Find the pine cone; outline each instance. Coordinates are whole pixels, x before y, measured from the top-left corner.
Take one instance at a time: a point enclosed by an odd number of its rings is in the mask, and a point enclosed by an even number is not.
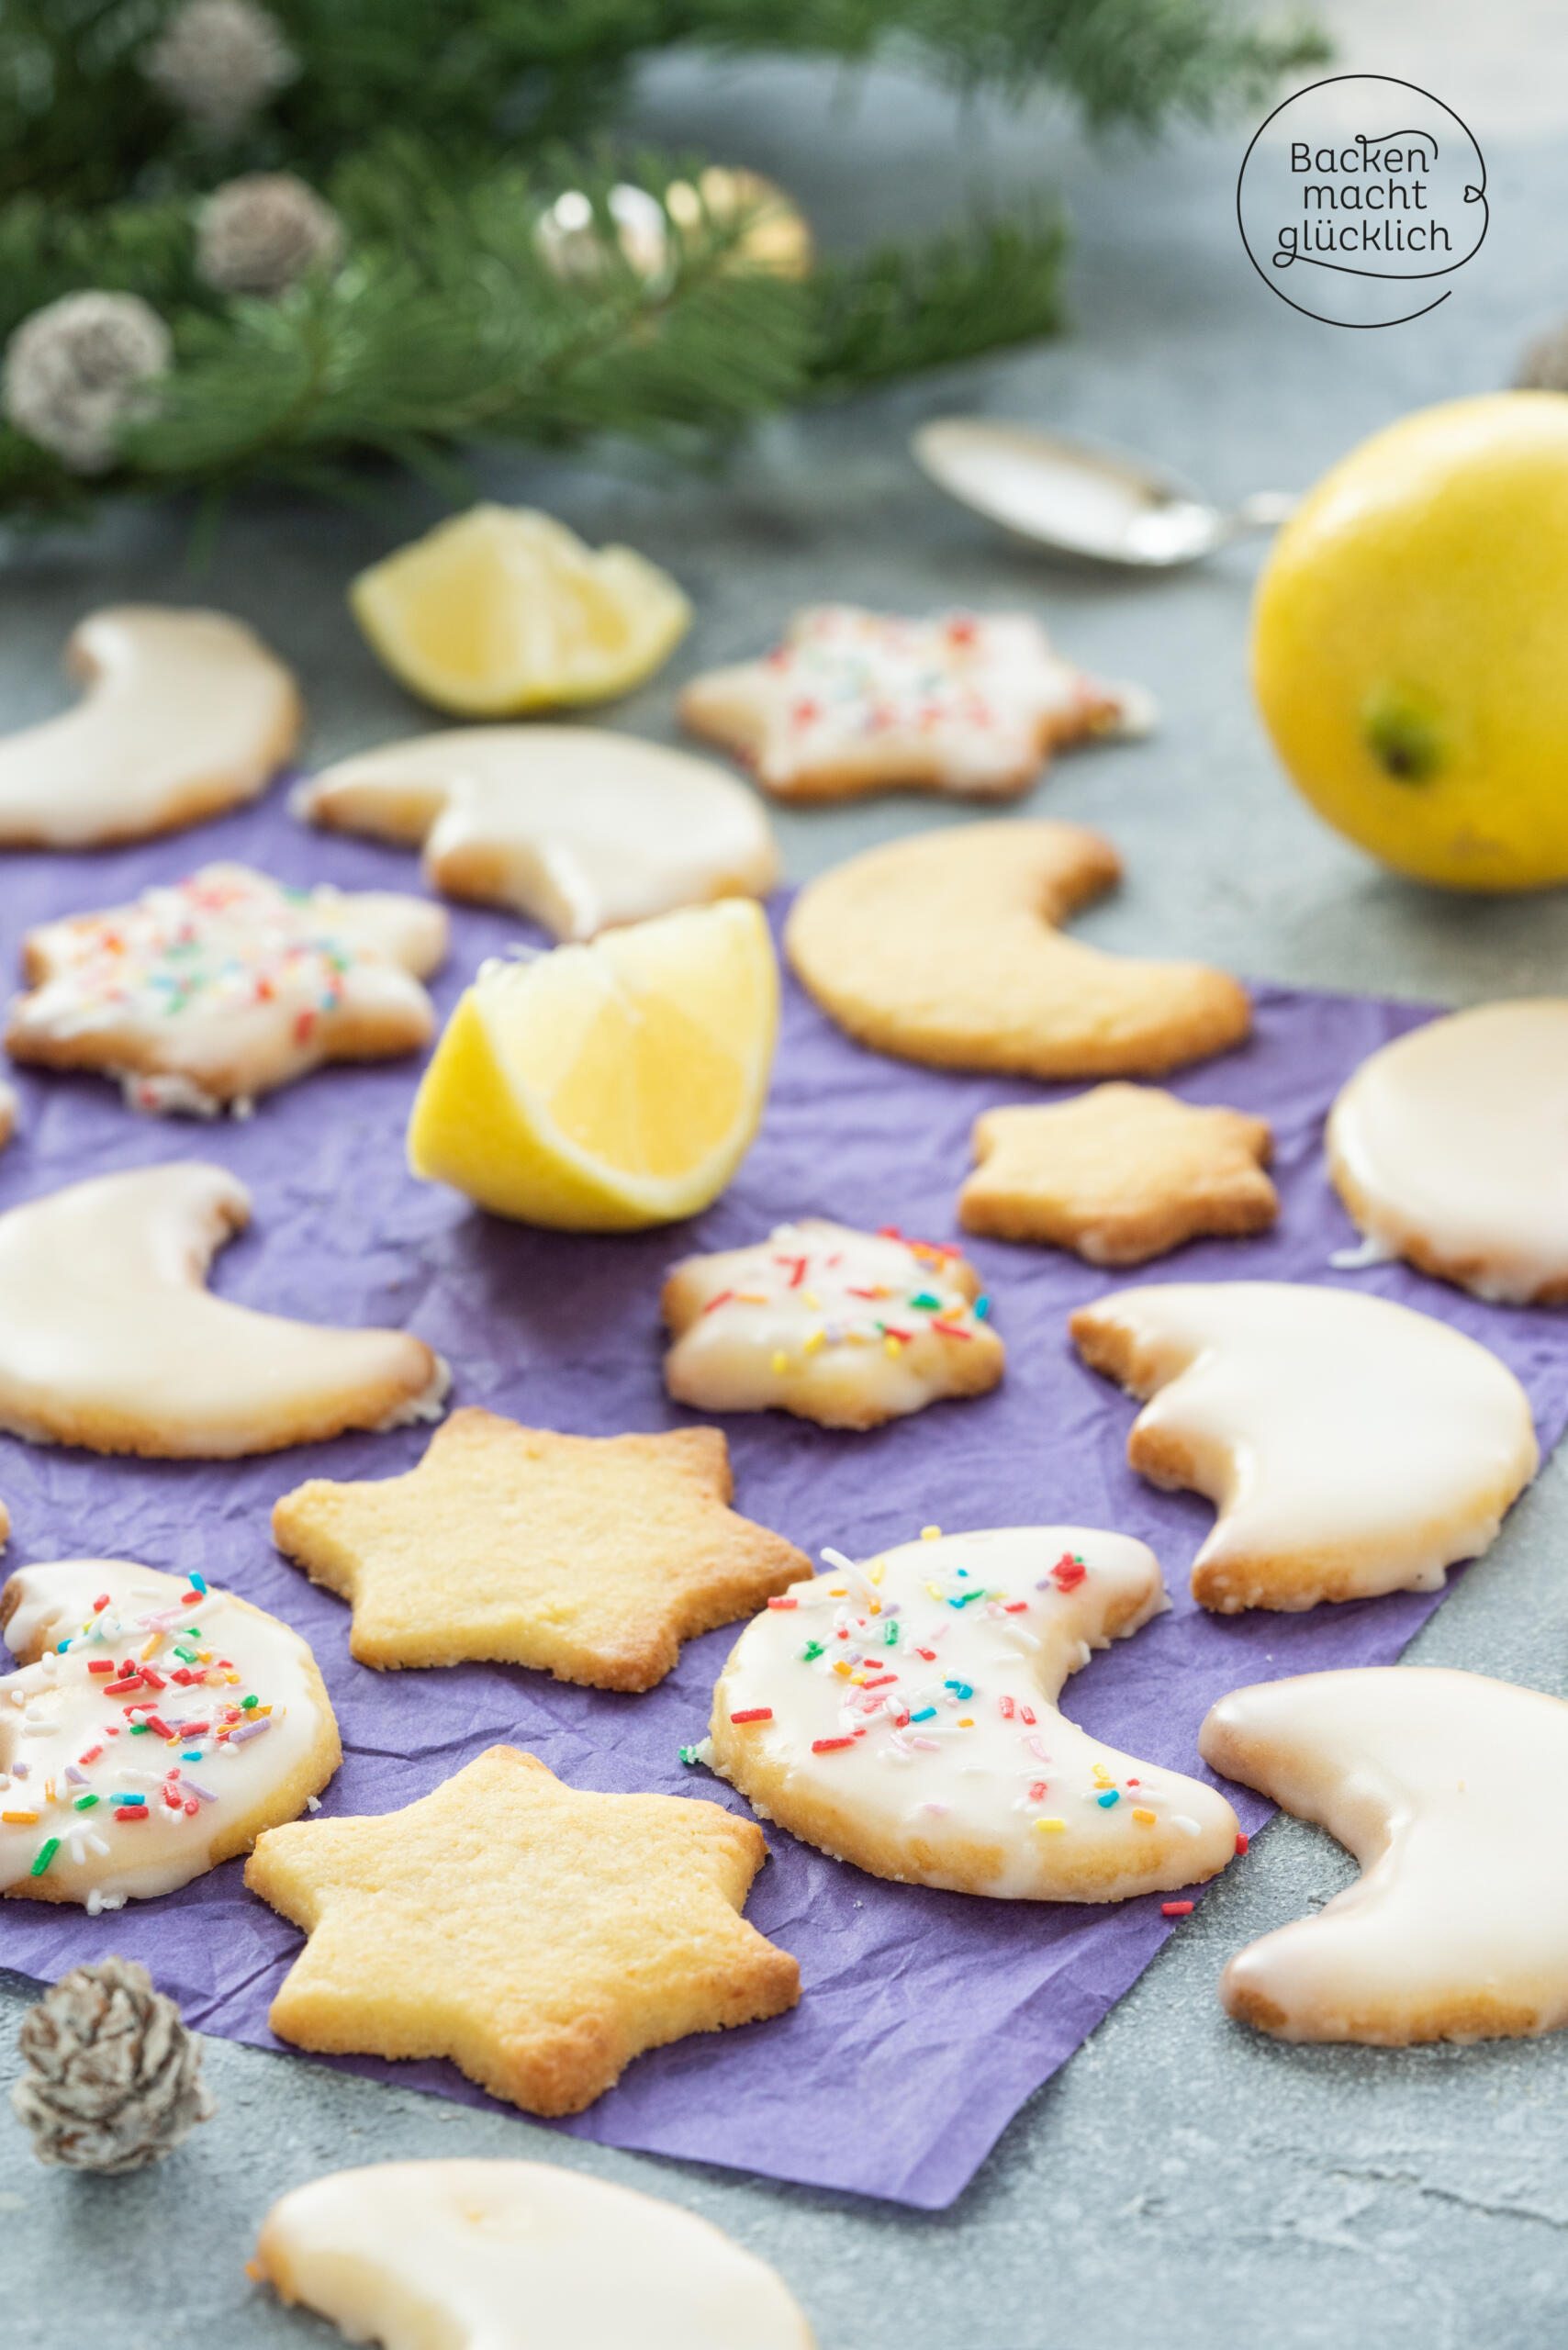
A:
[[[1515,388],[1568,391],[1568,320],[1564,320],[1531,343],[1524,352],[1515,380]]]
[[[25,318],[6,345],[2,408],[16,430],[55,453],[69,469],[81,474],[103,472],[114,464],[119,431],[151,407],[147,386],[169,366],[173,342],[162,319],[139,296],[91,289],[63,297]]]
[[[100,1964],[78,1967],[60,1980],[24,2017],[17,2042],[28,2068],[11,2088],[15,2112],[32,2133],[38,2160],[109,2174],[136,2171],[169,2153],[215,2109],[211,2093],[200,2077],[202,2042],[184,2025],[174,2001],[157,1992],[145,1967],[113,1955]]]
[[[230,294],[275,297],[313,268],[331,269],[342,256],[345,235],[339,216],[301,180],[288,173],[257,173],[240,176],[217,188],[201,207],[196,263],[198,273],[215,290]]]
[[[297,76],[299,64],[276,17],[254,0],[187,0],[171,16],[161,35],[140,60],[143,73],[162,97],[199,132],[216,142],[230,140],[254,113]]]

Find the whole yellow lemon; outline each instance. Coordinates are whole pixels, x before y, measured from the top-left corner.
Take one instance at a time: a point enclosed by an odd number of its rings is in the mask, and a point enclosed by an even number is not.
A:
[[[1419,410],[1363,442],[1316,487],[1276,541],[1259,584],[1253,613],[1252,669],[1257,699],[1280,756],[1300,790],[1332,825],[1389,865],[1429,882],[1462,890],[1508,892],[1568,880],[1568,396],[1509,391]]]

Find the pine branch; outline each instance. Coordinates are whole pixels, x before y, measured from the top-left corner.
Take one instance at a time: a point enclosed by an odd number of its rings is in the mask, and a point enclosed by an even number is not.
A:
[[[1060,325],[1060,273],[1068,239],[1060,214],[1041,209],[1031,215],[980,222],[967,231],[947,231],[917,247],[887,245],[858,260],[823,270],[813,286],[818,319],[810,371],[818,392],[840,392],[1052,332]]]

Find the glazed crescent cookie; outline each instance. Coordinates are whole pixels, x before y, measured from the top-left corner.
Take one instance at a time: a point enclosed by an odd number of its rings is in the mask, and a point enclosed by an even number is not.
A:
[[[214,1459],[265,1452],[359,1428],[385,1428],[438,1416],[451,1378],[446,1364],[421,1341],[401,1331],[329,1329],[252,1310],[209,1295],[203,1283],[216,1248],[250,1222],[246,1188],[218,1166],[174,1162],[86,1180],[0,1214],[0,1427],[34,1442],[74,1444],[99,1452]]]
[[[1128,1462],[1159,1486],[1193,1488],[1215,1502],[1219,1516],[1193,1564],[1192,1592],[1204,1606],[1226,1614],[1254,1606],[1289,1611],[1402,1589],[1439,1590],[1448,1566],[1485,1551],[1509,1506],[1534,1474],[1540,1459],[1528,1398],[1511,1371],[1477,1341],[1405,1306],[1344,1289],[1294,1283],[1236,1282],[1149,1286],[1118,1292],[1072,1315],[1070,1333],[1086,1362],[1147,1401],[1127,1441]]]
[[[1373,1248],[1497,1304],[1568,1304],[1568,1187],[1562,1169],[1568,1128],[1568,998],[1548,998],[1485,1005],[1433,1021],[1374,1052],[1355,1072],[1334,1103],[1326,1136],[1330,1174],[1352,1217]]]
[[[445,957],[448,923],[444,911],[420,899],[389,893],[289,889],[241,864],[208,865],[185,881],[153,886],[129,905],[67,918],[33,929],[23,942],[28,993],[13,1002],[4,1043],[15,1059],[59,1068],[98,1069],[120,1079],[131,1107],[215,1115],[332,1060],[376,1058],[417,1050],[434,1032],[434,1009],[420,982]]]
[[[392,744],[336,763],[297,789],[295,812],[315,824],[423,846],[425,873],[435,887],[454,897],[500,904],[543,923],[560,940],[586,940],[601,929],[727,896],[766,896],[778,879],[778,858],[767,821],[755,795],[709,761],[607,730],[532,724],[466,727]]]
[[[805,886],[795,901],[784,935],[789,960],[810,994],[852,1036],[876,1049],[939,1067],[1002,1072],[1051,1080],[1158,1074],[1239,1043],[1250,1027],[1249,999],[1232,977],[1196,964],[1151,962],[1103,953],[1063,936],[1057,926],[1118,880],[1121,864],[1108,841],[1083,827],[1016,819],[915,834],[868,850]]]
[[[829,1554],[834,1572],[778,1599],[741,1635],[715,1689],[709,1740],[696,1751],[767,1817],[818,1848],[885,1878],[1002,1898],[1108,1902],[1205,1880],[1235,1852],[1238,1824],[1228,1803],[1206,1785],[1116,1752],[1057,1711],[1061,1685],[1097,1649],[1134,1633],[1169,1606],[1154,1554],[1129,1537],[1069,1526],[979,1532],[906,1543],[859,1567]]]
[[[0,1626],[20,1669],[0,1678],[0,1892],[44,1900],[82,1903],[91,1914],[171,1891],[251,1846],[261,1831],[296,1818],[330,1781],[342,1758],[332,1708],[310,1649],[291,1628],[233,1594],[124,1560],[77,1559],[22,1568],[0,1589]]]
[[[304,2302],[356,2343],[373,2339],[393,2350],[812,2350],[812,2333],[778,2273],[708,2221],[669,2202],[554,2165],[504,2159],[457,2159],[379,2164],[321,2177],[284,2195],[264,2220],[249,2273],[289,2303]]]
[[[66,665],[86,689],[74,711],[0,739],[0,846],[86,847],[141,838],[186,825],[256,797],[293,750],[304,719],[295,678],[246,624],[217,611],[129,605],[105,609],[82,621],[67,642]]]
[[[1231,2015],[1286,2040],[1401,2044],[1537,2035],[1568,2023],[1568,1867],[1562,1857],[1562,1789],[1568,1775],[1568,1705],[1546,1694],[1465,1672],[1406,1666],[1320,1673],[1241,1689],[1218,1702],[1204,1724],[1199,1747],[1211,1767],[1325,1828],[1360,1862],[1363,1875],[1314,1915],[1273,1931],[1230,1960],[1220,1996]]]

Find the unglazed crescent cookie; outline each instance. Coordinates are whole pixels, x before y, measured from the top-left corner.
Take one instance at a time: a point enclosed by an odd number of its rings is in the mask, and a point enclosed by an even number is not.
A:
[[[779,1408],[827,1427],[867,1429],[944,1398],[979,1395],[993,1388],[1003,1375],[1005,1350],[991,1326],[979,1276],[955,1247],[911,1241],[891,1228],[875,1236],[819,1218],[778,1226],[765,1243],[681,1260],[665,1281],[661,1309],[674,1339],[665,1360],[666,1387],[676,1401],[713,1412]]]
[[[0,1589],[0,1625],[20,1668],[0,1679],[0,1892],[85,1906],[91,1914],[169,1892],[252,1845],[259,1832],[296,1818],[329,1782],[342,1758],[332,1708],[309,1647],[286,1625],[234,1595],[123,1560],[79,1559],[22,1568]]]
[[[95,1451],[215,1459],[269,1451],[359,1428],[383,1428],[438,1416],[451,1377],[446,1366],[423,1342],[401,1331],[330,1329],[259,1312],[209,1295],[203,1283],[215,1250],[250,1221],[250,1198],[243,1185],[219,1167],[178,1161],[87,1180],[0,1214],[0,1427],[35,1442],[76,1444]]]
[[[292,805],[309,822],[423,846],[425,872],[433,885],[454,897],[500,904],[540,922],[560,939],[587,940],[601,929],[727,896],[766,896],[779,878],[778,856],[767,818],[755,795],[707,760],[606,730],[531,724],[468,727],[394,743],[336,763],[298,788]]]
[[[331,2174],[293,2189],[274,2205],[263,2225],[250,2274],[269,2283],[286,2303],[305,2302],[356,2343],[372,2339],[395,2350],[812,2350],[814,2336],[778,2273],[703,2219],[669,2202],[557,2165],[504,2159],[451,2159],[385,2164]]]
[[[1326,1136],[1330,1173],[1355,1222],[1372,1243],[1492,1303],[1568,1304],[1568,997],[1488,1004],[1434,1021],[1382,1047],[1359,1067],[1334,1103]]]
[[[67,643],[67,666],[86,687],[76,710],[0,740],[0,845],[77,848],[140,838],[183,826],[255,797],[294,749],[304,713],[293,677],[246,624],[217,611],[129,605],[105,609],[81,622]]]
[[[131,1107],[215,1114],[229,1103],[238,1106],[330,1060],[373,1058],[417,1050],[434,1031],[434,1010],[420,980],[437,968],[447,949],[447,915],[427,901],[391,893],[289,889],[241,864],[208,865],[185,881],[153,886],[131,904],[56,921],[27,934],[23,962],[30,992],[14,1001],[4,1043],[17,1060],[118,1076]]]
[[[1562,1856],[1562,1790],[1568,1778],[1568,1704],[1534,1690],[1456,1670],[1398,1666],[1321,1673],[1241,1689],[1218,1702],[1204,1724],[1199,1746],[1210,1766],[1327,1830],[1360,1862],[1363,1875],[1314,1915],[1283,1927],[1240,1952],[1225,1969],[1220,1996],[1231,2015],[1284,2039],[1388,2044],[1536,2035],[1568,2023],[1568,1867]]]
[[[807,1841],[882,1877],[1005,1898],[1110,1902],[1197,1882],[1221,1870],[1235,1852],[1238,1825],[1228,1803],[1205,1785],[1118,1753],[1068,1721],[1056,1708],[1062,1684],[1100,1648],[1135,1632],[1169,1606],[1154,1554],[1130,1538],[1069,1526],[979,1532],[906,1543],[856,1569],[849,1564],[778,1600],[742,1634],[716,1686],[708,1745],[697,1751],[757,1809]]]
[[[1159,1486],[1193,1488],[1215,1502],[1219,1516],[1193,1562],[1192,1590],[1203,1606],[1226,1614],[1256,1606],[1289,1611],[1401,1589],[1439,1590],[1450,1565],[1486,1550],[1506,1511],[1533,1475],[1540,1460],[1529,1402],[1514,1374],[1477,1341],[1409,1308],[1348,1290],[1294,1283],[1227,1282],[1125,1289],[1073,1314],[1070,1332],[1086,1362],[1147,1400],[1128,1438],[1128,1462]]]
[[[1056,1080],[1160,1074],[1181,1064],[1225,1050],[1247,1035],[1251,1012],[1246,991],[1229,976],[1196,964],[1151,962],[1103,953],[1062,935],[1057,926],[1118,880],[1121,863],[1107,840],[1080,826],[1013,819],[918,834],[868,850],[806,885],[794,903],[784,935],[789,960],[812,996],[851,1035],[876,1049],[934,1065]]]

